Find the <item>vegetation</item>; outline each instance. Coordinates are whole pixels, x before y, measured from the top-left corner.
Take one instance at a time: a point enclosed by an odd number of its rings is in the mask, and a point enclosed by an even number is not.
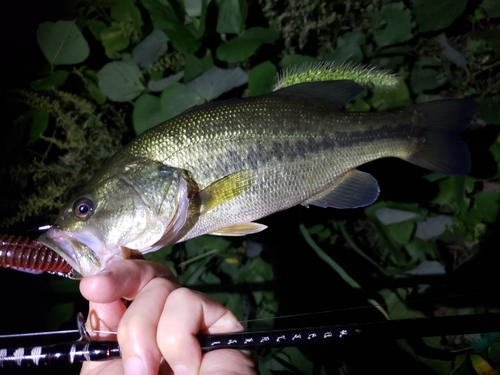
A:
[[[283,291],[281,277],[313,278],[314,269],[294,269],[284,277],[283,265],[295,256],[304,264],[318,254],[321,272],[327,274],[328,285],[317,285],[329,300],[349,294],[356,296],[344,302],[370,306],[370,319],[391,319],[490,311],[499,308],[496,300],[468,300],[471,291],[495,290],[494,278],[481,278],[474,267],[480,260],[479,272],[493,272],[483,260],[494,259],[494,232],[498,228],[500,160],[500,1],[424,0],[399,1],[383,0],[287,0],[213,0],[96,0],[78,2],[71,19],[40,23],[35,37],[47,62],[29,88],[15,90],[17,100],[27,106],[11,126],[7,152],[14,156],[2,165],[3,212],[14,213],[3,218],[4,232],[24,221],[45,223],[53,221],[59,207],[124,141],[194,105],[217,99],[271,92],[279,71],[290,72],[278,84],[315,79],[310,70],[298,70],[305,64],[317,71],[362,81],[370,88],[347,107],[352,111],[382,110],[445,97],[472,97],[478,101],[478,116],[466,138],[473,157],[473,173],[464,177],[448,177],[393,161],[379,161],[366,167],[382,184],[381,200],[366,209],[343,211],[298,208],[290,215],[298,219],[280,225],[270,217],[268,234],[234,240],[205,236],[150,254],[149,259],[164,262],[177,272],[182,284],[211,293],[255,329],[271,328],[275,314],[314,312],[302,306],[294,310]],[[398,341],[405,373],[417,365],[416,373],[461,374],[497,373],[500,357],[498,334],[426,339],[418,342]],[[345,373],[342,363],[355,368],[363,367],[340,355],[323,364],[308,350],[286,349],[261,354],[261,373]],[[53,309],[70,318],[74,305],[66,303]],[[460,301],[441,298],[451,291],[462,296]],[[65,290],[66,280],[53,282],[54,288]],[[379,67],[380,71],[355,67],[360,64]],[[394,359],[387,353],[387,369]],[[397,73],[397,80],[383,70]],[[351,307],[340,303],[334,309]],[[359,358],[369,354],[359,350]],[[350,320],[344,315],[338,323]]]

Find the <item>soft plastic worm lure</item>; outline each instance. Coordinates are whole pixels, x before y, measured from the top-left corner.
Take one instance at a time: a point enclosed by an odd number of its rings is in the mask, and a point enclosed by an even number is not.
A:
[[[47,272],[56,274],[62,276],[71,277],[72,268],[61,256],[38,241],[38,240],[20,236],[8,235],[0,235],[0,267],[35,273],[40,272]]]

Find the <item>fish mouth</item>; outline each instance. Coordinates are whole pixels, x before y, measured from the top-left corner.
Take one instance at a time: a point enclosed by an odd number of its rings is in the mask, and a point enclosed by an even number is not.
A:
[[[71,233],[55,228],[51,228],[37,239],[45,245],[60,255],[66,262],[70,264],[74,271],[83,277],[93,275],[102,270],[101,261],[92,248],[75,238]]]

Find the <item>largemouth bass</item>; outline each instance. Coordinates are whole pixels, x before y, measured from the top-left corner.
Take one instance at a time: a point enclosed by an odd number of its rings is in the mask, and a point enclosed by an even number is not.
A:
[[[266,228],[255,220],[299,204],[338,208],[351,208],[369,205],[377,199],[379,188],[374,177],[355,168],[360,165],[379,158],[396,157],[428,169],[450,175],[468,174],[470,167],[470,156],[466,146],[459,136],[470,125],[477,104],[471,99],[444,100],[414,105],[386,112],[360,113],[341,111],[342,107],[362,91],[362,87],[351,81],[304,82],[266,95],[206,104],[194,107],[140,135],[110,158],[79,193],[63,207],[54,227],[40,237],[40,241],[58,252],[83,276],[96,274],[115,259],[127,258],[132,250],[145,253],[204,234],[236,236],[258,232]]]

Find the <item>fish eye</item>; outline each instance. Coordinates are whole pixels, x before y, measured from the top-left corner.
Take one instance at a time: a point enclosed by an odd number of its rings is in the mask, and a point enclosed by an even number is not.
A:
[[[81,220],[87,220],[92,215],[93,211],[93,202],[88,198],[81,198],[76,201],[73,207],[73,211],[76,217]]]

